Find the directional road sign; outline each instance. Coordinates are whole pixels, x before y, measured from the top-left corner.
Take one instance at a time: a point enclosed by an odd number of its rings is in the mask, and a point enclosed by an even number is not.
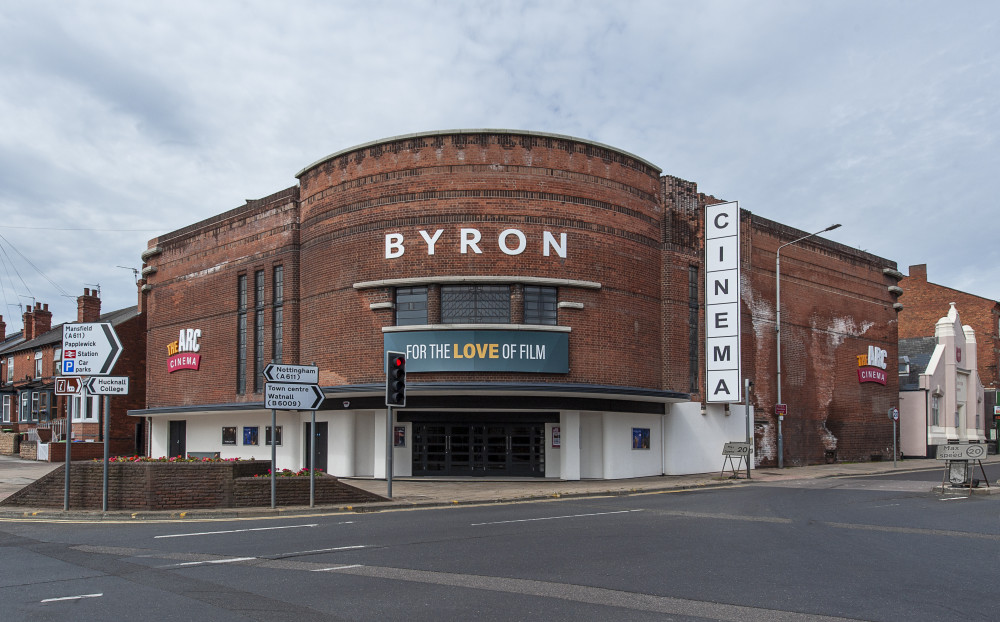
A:
[[[104,376],[108,375],[124,349],[110,323],[68,323],[63,325],[62,356],[62,374],[66,376]]]
[[[324,395],[318,384],[277,383],[268,381],[265,385],[265,408],[269,409],[292,410],[318,410],[324,399]]]
[[[55,377],[55,395],[76,395],[81,393],[81,388],[83,384],[83,379],[76,377]]]
[[[129,385],[129,378],[126,376],[106,376],[102,377],[89,377],[85,381],[86,390],[89,395],[123,395],[128,393]]]
[[[318,373],[318,366],[308,365],[288,365],[271,363],[266,366],[263,373],[266,382],[316,384],[319,382]]]

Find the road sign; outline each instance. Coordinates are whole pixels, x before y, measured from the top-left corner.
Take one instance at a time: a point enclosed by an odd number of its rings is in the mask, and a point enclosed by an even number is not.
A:
[[[724,444],[723,455],[749,456],[752,452],[751,444],[746,442],[728,442]]]
[[[108,375],[124,349],[110,323],[68,323],[63,325],[62,354],[62,374],[68,376],[104,376]]]
[[[324,394],[318,385],[313,384],[280,383],[269,382],[265,384],[265,408],[269,409],[292,410],[318,410],[324,399]]]
[[[84,380],[87,394],[91,395],[121,395],[128,394],[129,390],[129,378],[126,376],[105,376],[101,377],[91,377]]]
[[[889,409],[888,414],[889,418],[895,420],[893,421],[898,421],[899,417],[899,412],[897,408],[893,407]]]
[[[950,460],[954,461],[967,460],[980,460],[985,457],[987,448],[986,444],[980,444],[961,443],[957,444],[938,445],[936,457],[939,460]]]
[[[318,366],[308,365],[288,365],[271,363],[266,366],[263,373],[266,382],[313,384],[319,383],[318,372]]]
[[[775,409],[775,415],[787,415],[787,404],[776,404]]]
[[[55,395],[76,395],[81,393],[81,388],[83,384],[83,379],[76,377],[55,377]]]

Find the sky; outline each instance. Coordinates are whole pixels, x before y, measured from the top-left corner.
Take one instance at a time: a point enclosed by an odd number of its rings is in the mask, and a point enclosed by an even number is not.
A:
[[[0,302],[8,333],[21,329],[21,312],[34,302],[48,304],[55,324],[76,319],[76,296],[99,285],[104,312],[136,304],[135,270],[150,239],[296,184],[295,173],[324,156],[369,141],[416,132],[472,128],[502,128],[563,134],[596,141],[633,153],[719,198],[735,200],[752,213],[809,232],[842,223],[825,237],[894,261],[905,274],[910,265],[926,264],[929,281],[987,298],[1000,299],[1000,251],[996,242],[1000,185],[1000,2],[988,1],[791,0],[717,1],[296,0],[274,1],[4,0],[0,5]]]

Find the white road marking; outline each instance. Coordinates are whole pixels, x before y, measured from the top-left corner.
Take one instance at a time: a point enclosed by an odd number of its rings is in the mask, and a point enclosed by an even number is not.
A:
[[[87,598],[93,598],[102,597],[104,593],[98,593],[94,594],[89,594],[73,596],[61,597],[45,599],[39,602],[43,603],[76,600]]]
[[[500,521],[470,524],[470,526],[478,526],[513,523],[529,522],[562,519],[610,515],[635,512],[639,512],[643,510],[630,510],[609,512],[559,516],[536,518]]]
[[[204,532],[173,534],[160,535],[154,536],[154,539],[196,536],[212,535],[236,533],[251,532],[271,530],[278,530],[300,528],[315,527],[319,524],[306,524],[299,525],[253,528]]]
[[[222,564],[239,562],[244,561],[256,560],[256,557],[241,557],[237,558],[230,558],[226,559],[202,561],[188,562],[173,564],[167,567],[187,567],[206,564]]]
[[[323,572],[340,570],[354,568],[358,568],[363,566],[359,564],[355,564],[353,565],[348,565],[333,567],[316,569],[310,570],[313,572]]]
[[[947,501],[964,499],[968,499],[970,497],[964,496],[960,497],[955,497],[940,499],[940,501]]]
[[[352,545],[350,546],[345,546],[311,550],[282,553],[269,556],[267,557],[283,557],[316,553],[328,552],[344,550],[349,550],[366,548],[366,545]]]

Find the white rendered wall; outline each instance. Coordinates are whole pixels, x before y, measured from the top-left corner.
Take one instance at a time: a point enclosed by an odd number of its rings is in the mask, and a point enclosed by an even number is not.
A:
[[[627,413],[603,413],[604,446],[603,451],[603,473],[605,479],[619,479],[657,475],[661,474],[662,441],[660,420],[662,415]],[[633,449],[632,428],[650,429],[650,449]]]
[[[602,413],[582,412],[580,416],[580,435],[579,439],[580,445],[580,479],[604,479],[603,467],[604,463],[603,452],[603,417]]]
[[[157,458],[167,455],[169,439],[169,420],[184,420],[186,433],[185,445],[188,454],[195,452],[218,453],[222,459],[240,458],[244,459],[271,460],[271,447],[265,444],[266,427],[271,425],[271,413],[243,413],[228,415],[199,415],[184,417],[154,417],[150,428],[151,438],[151,457]],[[285,468],[296,470],[301,467],[299,445],[303,442],[300,418],[297,412],[278,411],[276,419],[278,425],[282,430],[282,444],[277,447],[276,458],[278,470]],[[258,426],[258,445],[243,445],[243,427]],[[222,445],[222,427],[237,427],[236,445]]]
[[[562,453],[561,447],[562,437],[562,428],[560,423],[545,423],[545,477],[554,478],[560,478]],[[553,429],[555,427],[560,429],[560,447],[552,447]]]
[[[385,436],[377,436],[385,433],[385,411],[359,411],[356,416],[355,423],[355,476],[385,478]],[[380,437],[381,443],[375,440]]]
[[[327,466],[329,474],[340,477],[353,477],[355,473],[355,449],[356,445],[355,438],[355,421],[356,417],[354,411],[333,411],[328,426],[328,445]]]
[[[546,473],[547,476],[558,477],[564,480],[573,481],[581,479],[581,450],[582,446],[581,431],[581,414],[576,411],[565,411],[560,413],[561,437],[561,447],[558,451],[559,464],[558,475]]]
[[[664,468],[665,474],[674,475],[721,472],[724,459],[722,452],[725,442],[744,442],[746,438],[746,425],[745,406],[737,404],[730,405],[731,414],[725,415],[723,404],[709,404],[705,415],[701,415],[701,404],[697,403],[671,404],[665,419]],[[751,409],[751,435],[753,431],[753,414]]]
[[[922,390],[900,392],[899,399],[899,426],[900,450],[905,457],[927,457],[928,409],[927,405],[928,393]]]
[[[407,477],[412,475],[412,423],[408,422],[399,423],[395,422],[393,428],[402,426],[405,430],[405,447],[393,447],[393,476]]]

